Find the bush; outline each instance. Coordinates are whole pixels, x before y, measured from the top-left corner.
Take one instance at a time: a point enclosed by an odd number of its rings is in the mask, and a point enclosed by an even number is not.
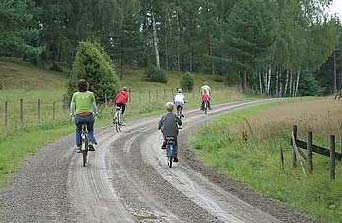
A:
[[[180,82],[182,89],[185,89],[189,91],[192,91],[194,85],[194,81],[192,75],[188,72],[184,75],[183,76],[181,80],[181,84]]]
[[[88,90],[94,92],[95,96],[100,102],[104,102],[105,94],[109,97],[113,96],[119,87],[118,79],[116,75],[109,56],[105,53],[104,49],[97,43],[86,41],[88,42],[80,42],[78,50],[72,68],[70,75],[67,93],[66,97],[69,102],[73,93],[73,92],[77,91],[77,84],[79,79],[86,79],[90,86]]]
[[[145,80],[147,81],[154,82],[167,83],[168,81],[168,79],[165,71],[160,69],[158,69],[154,66],[153,65],[149,65],[145,70]]]

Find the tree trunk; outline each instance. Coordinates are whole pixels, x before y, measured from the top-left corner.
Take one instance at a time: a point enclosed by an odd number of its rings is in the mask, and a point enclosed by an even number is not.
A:
[[[300,78],[300,70],[298,70],[297,75],[296,87],[295,91],[295,95],[293,96],[297,97],[298,90]]]
[[[245,70],[243,73],[243,80],[241,81],[243,81],[242,85],[243,93],[246,93],[247,91],[247,73]]]
[[[261,73],[262,72],[258,71],[259,81],[260,92],[261,96],[263,93],[263,89],[262,80]]]
[[[290,76],[289,89],[289,93],[290,97],[294,96],[292,95],[293,81],[293,73],[294,72],[290,71]]]
[[[181,30],[179,18],[179,12],[177,9],[177,33],[178,31],[177,36],[177,61],[178,71],[181,71],[180,58],[180,42]]]
[[[283,97],[283,89],[282,74],[282,69],[280,66],[279,77],[279,97]]]
[[[287,70],[286,73],[286,79],[284,93],[285,98],[287,95],[288,84],[289,76],[289,70]]]
[[[271,94],[270,93],[271,80],[272,70],[271,65],[269,68],[269,73],[267,87],[267,95]]]
[[[156,24],[154,14],[152,11],[152,19],[153,33],[153,37],[154,45],[156,60],[156,65],[157,69],[161,70],[160,63],[159,51],[158,44],[158,40],[157,35]]]
[[[275,93],[277,98],[279,95],[279,87],[278,89],[279,85],[279,71],[276,67],[276,77],[275,90],[276,92]]]
[[[333,74],[334,76],[333,81],[334,79],[333,88],[333,92],[334,94],[337,90],[337,80],[336,65],[336,52],[334,52],[334,57],[333,61],[334,61],[333,65],[334,66],[333,68],[334,72]]]
[[[168,47],[168,29],[169,31],[168,27],[169,23],[168,22],[169,18],[168,16],[165,20],[165,39],[164,37],[165,43],[165,66],[166,70],[169,70],[169,62]]]

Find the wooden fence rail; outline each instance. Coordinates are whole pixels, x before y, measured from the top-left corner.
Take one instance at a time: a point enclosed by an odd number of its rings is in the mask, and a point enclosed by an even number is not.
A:
[[[313,172],[313,167],[312,154],[313,152],[330,158],[329,167],[329,176],[330,180],[335,180],[336,159],[341,160],[342,162],[342,153],[336,152],[335,149],[335,136],[330,134],[329,139],[329,149],[319,146],[312,144],[312,133],[313,132],[309,131],[307,137],[307,142],[304,141],[297,138],[297,127],[296,124],[293,128],[291,140],[291,144],[293,148],[292,153],[292,163],[295,168],[299,159],[300,162],[300,156],[307,161],[307,169],[310,174]],[[302,150],[307,150],[307,153],[306,153]],[[303,170],[304,174],[305,172],[304,168]]]

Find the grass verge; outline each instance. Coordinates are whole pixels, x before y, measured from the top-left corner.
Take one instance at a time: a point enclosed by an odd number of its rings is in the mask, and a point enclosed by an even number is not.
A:
[[[325,100],[289,103],[281,103],[277,102],[249,108],[220,117],[200,130],[190,141],[195,152],[205,164],[253,188],[264,195],[285,203],[290,207],[300,210],[324,222],[341,222],[342,216],[342,170],[340,161],[336,168],[336,180],[331,183],[328,176],[329,162],[328,158],[314,155],[314,174],[305,176],[300,167],[292,168],[291,147],[289,143],[292,125],[296,123],[299,127],[300,138],[305,138],[308,129],[313,130],[315,144],[326,146],[328,135],[333,133],[337,134],[342,117],[338,104]],[[284,165],[281,165],[280,150],[284,152]]]

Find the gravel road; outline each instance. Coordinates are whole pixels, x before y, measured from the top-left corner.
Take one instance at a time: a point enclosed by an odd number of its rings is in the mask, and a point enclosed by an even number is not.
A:
[[[135,222],[270,222],[312,222],[309,218],[294,212],[272,200],[264,198],[245,186],[238,183],[204,166],[187,147],[188,138],[199,127],[217,115],[250,106],[264,101],[243,101],[217,106],[206,115],[199,111],[188,111],[179,137],[180,143],[180,163],[175,163],[172,169],[167,167],[165,154],[160,148],[162,137],[157,128],[159,117],[146,119],[131,123],[118,134],[111,127],[98,130],[97,136],[99,143],[97,151],[89,154],[89,163],[85,169],[81,164],[81,156],[73,151],[73,136],[66,137],[57,142],[47,146],[34,156],[26,160],[22,168],[12,177],[8,186],[0,194],[0,222]]]

